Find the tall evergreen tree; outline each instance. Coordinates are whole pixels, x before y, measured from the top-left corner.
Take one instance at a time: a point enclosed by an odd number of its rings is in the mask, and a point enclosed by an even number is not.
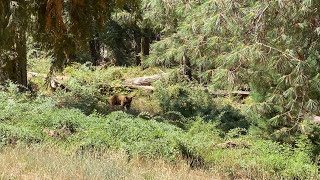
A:
[[[27,14],[28,12],[29,2],[22,0],[16,1],[0,1],[0,64],[0,83],[6,80],[10,80],[23,86],[27,87],[27,77],[26,66],[27,62],[26,35],[26,31],[28,23],[28,18]]]
[[[234,89],[250,87],[250,89],[258,95],[256,99],[257,104],[252,107],[265,117],[271,118],[272,124],[279,127],[287,126],[291,130],[298,130],[300,122],[304,119],[307,114],[320,114],[318,106],[320,102],[319,57],[320,47],[318,41],[320,33],[319,1],[309,0],[277,1],[279,0],[261,1],[206,0],[202,1],[167,1],[159,0],[156,8],[150,8],[148,14],[153,24],[157,24],[165,31],[165,38],[152,46],[152,52],[148,61],[148,65],[163,65],[171,67],[177,67],[187,52],[194,75],[201,83],[205,83],[213,88],[224,89]],[[178,26],[175,31],[166,31],[166,23],[160,24],[156,23],[166,21],[167,17],[159,16],[165,9],[172,14],[171,18],[176,18]]]
[[[104,30],[104,27],[110,18],[112,12],[116,9],[122,9],[129,6],[134,12],[139,6],[139,1],[131,1],[115,0],[111,1],[105,0],[99,0],[95,1],[87,0],[72,0],[68,1],[60,0],[50,0],[28,1],[23,0],[11,1],[1,1],[0,2],[0,83],[9,80],[25,86],[27,85],[27,77],[26,66],[27,62],[26,53],[26,38],[27,29],[29,35],[33,36],[34,40],[47,50],[52,50],[54,59],[52,63],[52,67],[48,77],[56,71],[62,71],[66,60],[74,53],[76,48],[82,48],[90,50],[92,55],[93,64],[96,64],[99,59],[99,40],[98,42],[99,33]]]

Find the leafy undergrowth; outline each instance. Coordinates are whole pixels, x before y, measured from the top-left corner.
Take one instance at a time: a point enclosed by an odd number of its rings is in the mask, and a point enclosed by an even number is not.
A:
[[[32,101],[22,94],[11,94],[0,91],[0,143],[2,147],[13,146],[20,144],[40,144],[58,149],[68,154],[80,155],[97,152],[124,151],[127,155],[129,160],[139,157],[145,159],[163,159],[169,162],[175,162],[182,158],[189,162],[190,167],[197,168],[204,168],[213,172],[217,175],[230,178],[260,178],[269,179],[280,178],[319,179],[317,167],[312,160],[312,145],[302,137],[296,144],[296,148],[286,145],[281,145],[271,141],[255,138],[249,133],[243,136],[243,129],[237,128],[224,132],[219,121],[213,120],[209,121],[194,117],[189,119],[183,128],[174,125],[156,117],[145,119],[119,111],[104,115],[97,113],[86,115],[77,109],[56,108],[56,102],[52,98],[44,97],[37,97]]]
[[[110,67],[106,68],[102,67],[95,67],[88,64],[81,64],[75,63],[65,68],[65,69],[59,76],[64,77],[63,80],[58,80],[67,88],[65,89],[58,88],[55,92],[48,91],[45,81],[45,78],[41,77],[30,77],[30,82],[36,85],[38,95],[50,96],[57,101],[60,107],[81,109],[81,111],[88,115],[96,111],[102,114],[108,114],[107,98],[111,95],[116,94],[135,96],[134,99],[132,108],[133,112],[139,112],[146,111],[155,114],[159,113],[160,108],[156,101],[151,99],[149,91],[141,89],[135,90],[123,86],[123,81],[132,78],[164,73],[160,68],[150,68],[143,70],[139,67]],[[44,70],[38,70],[33,66],[42,66],[42,61],[30,61],[32,62],[29,69],[41,74],[45,75]],[[166,72],[171,71],[167,69]]]

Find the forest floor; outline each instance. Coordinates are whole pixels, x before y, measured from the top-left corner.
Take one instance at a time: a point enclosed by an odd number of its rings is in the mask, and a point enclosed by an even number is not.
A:
[[[74,64],[65,68],[63,75],[71,78],[64,83],[69,90],[61,89],[54,91],[47,90],[44,85],[44,77],[35,77],[30,80],[39,87],[36,94],[28,93],[18,93],[15,85],[10,82],[0,94],[0,179],[156,179],[188,180],[221,179],[320,179],[317,162],[312,154],[313,146],[303,135],[295,143],[295,147],[291,144],[281,143],[268,138],[266,127],[258,123],[266,121],[245,110],[252,101],[250,97],[241,101],[236,97],[214,97],[195,85],[159,82],[154,84],[157,90],[152,93],[141,90],[134,90],[123,87],[122,80],[172,71],[168,69],[151,68],[143,71],[138,67],[109,67],[105,69],[99,68],[93,69],[84,65]],[[107,102],[109,96],[116,93],[131,95],[135,96],[130,110],[111,112]],[[29,71],[47,75],[49,65],[48,60],[42,60],[34,59],[29,66]]]
[[[96,158],[89,156],[78,157],[65,155],[61,153],[53,152],[52,150],[41,148],[6,148],[0,152],[0,179],[28,179],[32,180],[39,179],[91,179],[130,180],[148,179],[163,180],[212,180],[221,179],[206,171],[198,169],[190,169],[187,163],[183,160],[171,164],[162,160],[142,161],[144,160],[137,158],[129,161],[128,163],[125,153],[112,153],[106,154],[102,157]]]

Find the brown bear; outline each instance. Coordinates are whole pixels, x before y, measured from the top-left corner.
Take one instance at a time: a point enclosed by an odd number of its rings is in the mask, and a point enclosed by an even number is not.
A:
[[[123,95],[114,95],[110,97],[109,98],[108,100],[110,109],[112,109],[115,107],[113,106],[120,105],[121,107],[121,108],[126,110],[130,109],[131,104],[133,97],[131,97]]]

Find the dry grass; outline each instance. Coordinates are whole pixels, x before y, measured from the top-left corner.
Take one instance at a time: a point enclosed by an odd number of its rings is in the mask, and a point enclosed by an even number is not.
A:
[[[132,109],[138,112],[147,112],[152,115],[160,113],[161,109],[158,103],[149,97],[143,96],[139,96],[141,97],[134,97],[134,100],[132,102]]]
[[[29,148],[6,148],[1,151],[0,156],[0,179],[110,179],[114,180],[121,179],[123,180],[128,179],[155,179],[190,180],[220,179],[208,173],[198,170],[190,170],[185,162],[181,162],[174,165],[166,163],[161,160],[147,162],[140,159],[135,159],[129,162],[123,153],[115,153],[105,154],[94,159],[93,155],[73,156],[68,156],[43,148]]]

